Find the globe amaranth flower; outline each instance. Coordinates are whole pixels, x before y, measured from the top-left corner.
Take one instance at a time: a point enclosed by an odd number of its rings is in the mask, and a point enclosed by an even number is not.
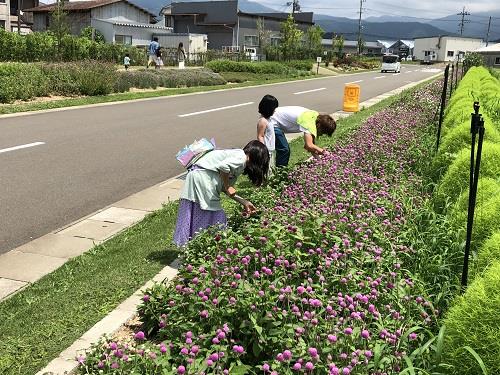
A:
[[[136,338],[134,339],[141,341],[145,340],[145,333],[142,331],[140,331],[136,333],[134,337]]]

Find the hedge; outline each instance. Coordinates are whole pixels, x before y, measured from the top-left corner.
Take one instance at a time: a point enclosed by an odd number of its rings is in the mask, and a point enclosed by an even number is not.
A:
[[[78,37],[70,35],[66,35],[61,39],[59,45],[57,39],[51,32],[37,32],[29,34],[25,36],[10,32],[0,29],[0,61],[23,62],[32,62],[45,61],[49,62],[62,61],[79,61],[88,59],[115,62],[121,64],[126,53],[129,54],[134,65],[146,65],[146,54],[144,49],[116,44],[99,43],[84,37]]]
[[[455,159],[460,151],[465,148],[470,148],[471,141],[470,124],[470,118],[464,121],[459,125],[450,130],[442,139],[439,150],[433,159],[431,168],[434,180],[440,179]],[[484,141],[488,141],[494,143],[500,143],[500,132],[496,127],[500,128],[500,124],[493,123],[485,113],[483,117],[485,121],[484,125],[485,127]]]
[[[205,69],[175,71],[169,70],[159,70],[117,71],[115,65],[111,63],[94,61],[83,61],[81,62],[59,63],[8,63],[0,64],[0,103],[8,103],[18,100],[28,100],[36,97],[53,95],[68,96],[85,95],[89,96],[106,95],[111,93],[128,91],[131,87],[142,88],[155,88],[160,86],[170,88],[200,86],[222,85],[227,83],[220,75]]]
[[[496,231],[483,245],[480,249],[475,259],[471,268],[471,277],[481,274],[490,266],[495,262],[500,262],[500,231]]]
[[[455,203],[458,199],[461,193],[465,191],[469,188],[470,156],[470,149],[463,149],[458,155],[449,168],[437,187],[434,198],[434,203],[437,210],[440,211],[444,210],[446,203]],[[496,144],[489,142],[484,142],[483,146],[480,173],[480,177],[488,177],[495,178],[500,175],[500,144]]]
[[[466,351],[465,346],[472,348],[481,358],[489,374],[500,374],[500,282],[500,262],[495,262],[490,266],[482,277],[477,277],[468,288],[463,296],[458,297],[455,304],[449,311],[445,321],[446,330],[444,350],[443,354],[445,363],[453,365],[452,373],[458,375],[484,375],[479,365],[470,352]]]
[[[208,62],[205,66],[215,72],[246,72],[262,74],[287,74],[292,73],[295,69],[291,68],[286,65],[276,62],[239,62],[228,60],[215,60]]]

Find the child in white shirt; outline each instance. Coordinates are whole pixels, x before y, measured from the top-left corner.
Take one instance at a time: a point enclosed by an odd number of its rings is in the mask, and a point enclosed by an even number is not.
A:
[[[258,110],[261,115],[257,125],[257,139],[264,144],[265,144],[269,152],[270,158],[269,168],[275,167],[275,138],[274,127],[269,121],[275,110],[279,105],[278,100],[274,96],[270,95],[265,95],[262,99],[259,104]]]
[[[126,69],[127,71],[130,66],[131,60],[128,53],[126,54],[125,55],[124,60],[123,64],[124,62],[125,71]]]

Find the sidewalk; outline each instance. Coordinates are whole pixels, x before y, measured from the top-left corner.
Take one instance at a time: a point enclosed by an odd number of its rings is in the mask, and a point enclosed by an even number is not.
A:
[[[183,182],[183,174],[144,190],[56,231],[17,248],[0,257],[0,300],[8,297],[64,264],[68,260],[89,250],[95,245],[100,244],[118,233],[140,221],[149,213],[161,208],[164,202],[178,199]],[[136,306],[140,302],[141,290],[150,285],[150,281],[119,306],[105,318],[93,327],[42,370],[38,374],[52,373],[61,374],[73,371],[76,366],[75,355],[89,347],[104,334],[111,335],[136,314]],[[435,78],[435,75],[419,82],[413,83],[361,103],[359,108],[365,108],[373,105],[390,96],[395,95],[422,82]],[[152,281],[160,281],[166,278],[170,280],[177,274],[177,266],[175,262],[162,270]],[[351,114],[340,111],[333,114],[336,119],[349,116]],[[293,135],[290,139],[301,135]]]

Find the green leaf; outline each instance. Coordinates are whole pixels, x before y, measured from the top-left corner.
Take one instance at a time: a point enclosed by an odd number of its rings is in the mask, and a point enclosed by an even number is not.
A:
[[[259,344],[257,340],[256,339],[253,343],[252,348],[254,354],[257,358],[259,356],[262,350],[262,349]]]
[[[251,367],[247,365],[239,365],[231,368],[230,371],[229,371],[231,375],[244,375],[248,374]]]
[[[464,349],[466,349],[475,359],[479,365],[482,371],[483,375],[488,375],[488,373],[483,361],[476,351],[469,346],[465,346]]]

